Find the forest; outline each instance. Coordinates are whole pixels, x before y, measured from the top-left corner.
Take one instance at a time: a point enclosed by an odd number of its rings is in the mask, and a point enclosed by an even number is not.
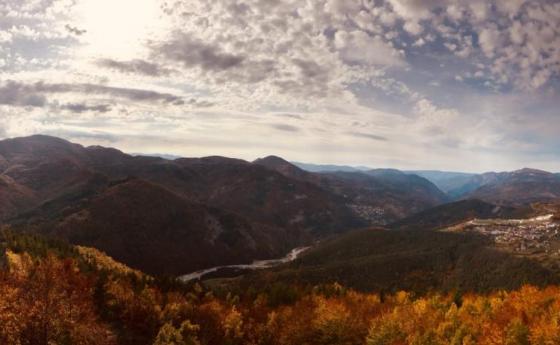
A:
[[[73,246],[40,237],[2,231],[3,254],[0,281],[0,344],[28,345],[67,344],[256,344],[366,344],[370,345],[487,344],[521,345],[526,344],[560,344],[560,286],[536,287],[528,285],[511,291],[500,290],[477,294],[458,291],[420,294],[404,291],[392,293],[359,292],[336,283],[313,285],[274,283],[258,288],[239,290],[216,286],[209,288],[197,283],[186,286],[170,278],[153,278],[112,260],[97,250]]]

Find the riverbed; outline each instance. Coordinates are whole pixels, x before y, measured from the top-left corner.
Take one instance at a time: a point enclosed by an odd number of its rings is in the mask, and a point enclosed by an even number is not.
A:
[[[194,280],[199,280],[207,275],[218,271],[227,269],[232,270],[238,270],[242,271],[249,270],[255,270],[269,268],[282,264],[290,262],[296,259],[304,252],[311,247],[299,247],[293,249],[285,256],[281,258],[276,259],[264,260],[257,260],[250,264],[228,265],[212,267],[212,268],[201,270],[180,276],[179,279],[184,282],[188,282]]]

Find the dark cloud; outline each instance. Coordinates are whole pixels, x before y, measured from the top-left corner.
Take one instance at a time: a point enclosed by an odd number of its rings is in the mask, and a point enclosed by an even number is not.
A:
[[[291,125],[281,124],[272,124],[271,127],[278,130],[290,132],[297,132],[301,131],[296,127]]]
[[[0,85],[0,104],[7,105],[29,107],[44,107],[50,105],[47,101],[46,94],[68,93],[77,93],[89,95],[95,94],[127,99],[131,101],[154,103],[161,103],[175,105],[181,105],[185,104],[182,98],[178,96],[166,93],[161,93],[150,90],[124,88],[112,87],[103,85],[89,84],[49,83],[40,82],[28,84],[14,81],[8,81]],[[69,110],[75,112],[92,111],[104,112],[109,111],[109,105],[99,105],[89,106],[77,103],[64,106]]]
[[[303,120],[303,117],[300,115],[295,114],[281,113],[277,113],[279,114],[274,114],[274,115],[287,118],[299,120]]]
[[[312,79],[316,81],[320,81],[324,82],[328,81],[328,76],[329,74],[326,68],[321,66],[317,63],[315,61],[298,59],[294,59],[293,62],[296,66],[298,66],[305,80],[306,79]]]
[[[63,109],[68,110],[75,113],[80,113],[92,111],[93,112],[105,113],[111,111],[111,105],[107,104],[92,105],[88,105],[84,103],[70,103],[62,106],[60,107]]]
[[[66,26],[65,24],[65,29],[69,32],[77,36],[80,36],[86,33],[88,31],[86,30],[82,30],[76,27],[72,26],[68,24]]]
[[[144,60],[138,59],[127,61],[119,61],[111,59],[100,59],[96,61],[97,65],[102,67],[112,69],[124,73],[142,74],[143,75],[155,77],[162,76],[167,76],[171,74],[172,70],[163,67],[157,64],[149,62]]]
[[[279,88],[279,91],[284,94],[293,94],[315,96],[320,98],[327,97],[329,90],[326,86],[329,82],[330,77],[328,68],[320,65],[316,62],[311,60],[293,59],[292,62],[300,71],[300,75],[294,78],[286,80],[277,80],[272,83]]]
[[[217,104],[207,101],[202,100],[202,101],[192,98],[185,103],[187,104],[198,108],[202,108],[211,107]]]
[[[41,107],[45,106],[47,102],[45,96],[38,93],[33,90],[33,88],[21,83],[13,81],[7,81],[4,85],[0,85],[0,104],[6,105],[19,106]]]
[[[193,38],[187,34],[180,32],[175,32],[171,39],[165,42],[157,44],[153,47],[156,54],[161,55],[170,60],[182,63],[187,67],[199,67],[204,70],[217,72],[226,70],[240,66],[245,61],[246,57],[223,52],[220,47],[206,43],[200,40]]]
[[[364,133],[356,132],[348,132],[347,134],[351,136],[359,138],[363,138],[378,141],[387,141],[389,140],[385,137],[373,134]]]
[[[155,91],[149,90],[125,88],[113,87],[102,85],[85,83],[81,84],[55,83],[49,83],[39,82],[30,85],[27,87],[38,93],[69,93],[98,94],[127,99],[132,101],[151,102],[161,102],[176,105],[183,105],[184,103],[183,99],[178,96],[166,93],[160,93]]]

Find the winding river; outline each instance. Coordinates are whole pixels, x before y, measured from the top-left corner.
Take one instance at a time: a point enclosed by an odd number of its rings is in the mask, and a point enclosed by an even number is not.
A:
[[[296,259],[304,252],[311,247],[299,247],[291,250],[287,255],[283,257],[278,259],[262,260],[257,260],[250,264],[228,265],[214,267],[207,269],[198,271],[184,275],[180,276],[179,279],[184,282],[195,280],[199,280],[206,275],[217,271],[223,269],[257,270],[260,269],[270,268],[281,264],[290,262]]]

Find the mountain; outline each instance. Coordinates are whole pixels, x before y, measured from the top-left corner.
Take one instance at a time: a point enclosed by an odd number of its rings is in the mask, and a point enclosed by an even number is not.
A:
[[[396,230],[437,230],[467,221],[476,218],[482,219],[524,217],[532,215],[534,211],[529,208],[518,208],[503,206],[499,206],[476,199],[467,199],[438,206],[418,213],[398,221],[390,225],[390,228]]]
[[[456,172],[452,172],[429,170],[417,170],[415,171],[406,171],[406,173],[414,174],[422,177],[427,179],[431,182],[435,184],[439,189],[448,194],[452,197],[456,196],[454,191],[455,191],[461,188],[471,181],[472,178],[478,174]]]
[[[0,185],[1,189],[0,198],[0,219],[11,217],[23,210],[27,210],[37,206],[46,201],[78,187],[96,175],[86,167],[89,160],[83,147],[75,145],[60,139],[46,136],[33,136],[26,138],[11,139],[0,141]]]
[[[277,171],[283,175],[301,180],[315,181],[314,174],[301,168],[295,164],[289,162],[277,156],[269,156],[257,159],[252,163],[266,167],[271,170]]]
[[[475,174],[433,171],[412,171],[410,172],[426,178],[435,184],[448,195],[451,200],[457,200],[467,198],[477,198],[485,200],[492,203],[519,204],[535,201],[549,201],[558,197],[557,186],[559,175],[539,170],[525,168],[523,169],[511,172],[489,172],[481,174]],[[547,192],[547,185],[549,185],[549,189]]]
[[[382,169],[357,172],[342,171],[332,172],[314,173],[303,170],[293,164],[275,156],[269,156],[255,161],[255,163],[281,173],[285,176],[314,184],[344,198],[346,205],[362,218],[375,225],[383,225],[420,211],[443,203],[447,201],[447,196],[428,180],[413,174],[406,174],[398,170]]]
[[[236,262],[250,263],[254,258],[269,258],[279,256],[291,249],[297,242],[297,238],[290,237],[286,230],[250,221],[236,214],[189,201],[159,186],[143,180],[131,179],[117,183],[72,209],[68,209],[46,228],[42,233],[49,233],[67,239],[72,243],[98,248],[120,261],[151,274],[169,274],[176,275],[204,268]]]
[[[465,195],[466,198],[476,198],[500,205],[523,205],[535,202],[545,202],[554,200],[560,198],[560,177],[554,174],[545,171],[526,168],[511,172],[482,174],[483,181],[480,187]]]
[[[544,285],[559,282],[560,276],[530,259],[515,256],[493,248],[491,242],[484,237],[468,234],[428,231],[390,231],[375,229],[367,229],[354,231],[331,240],[323,242],[292,263],[266,271],[252,273],[237,281],[242,287],[267,286],[279,281],[288,284],[310,285],[336,283],[363,291],[395,292],[401,290],[413,291],[419,293],[434,291],[487,291],[517,288],[525,284]]]
[[[306,171],[311,172],[319,173],[330,172],[337,172],[341,171],[348,172],[358,172],[371,169],[366,167],[356,167],[341,165],[325,165],[315,164],[296,162],[292,162],[292,164]]]
[[[447,193],[452,199],[457,200],[465,197],[479,188],[488,184],[492,184],[500,182],[504,178],[507,173],[486,172],[482,174],[474,175],[470,177],[461,185],[449,190]]]
[[[247,263],[254,259],[263,259],[282,255],[293,247],[308,243],[313,240],[367,224],[346,205],[342,197],[311,183],[288,177],[263,166],[236,159],[222,157],[186,158],[171,160],[155,157],[137,157],[128,155],[114,149],[96,146],[86,147],[44,135],[0,141],[0,221],[14,225],[22,229],[52,233],[76,243],[97,246],[129,265],[154,273],[187,273],[191,270],[226,264]]]

